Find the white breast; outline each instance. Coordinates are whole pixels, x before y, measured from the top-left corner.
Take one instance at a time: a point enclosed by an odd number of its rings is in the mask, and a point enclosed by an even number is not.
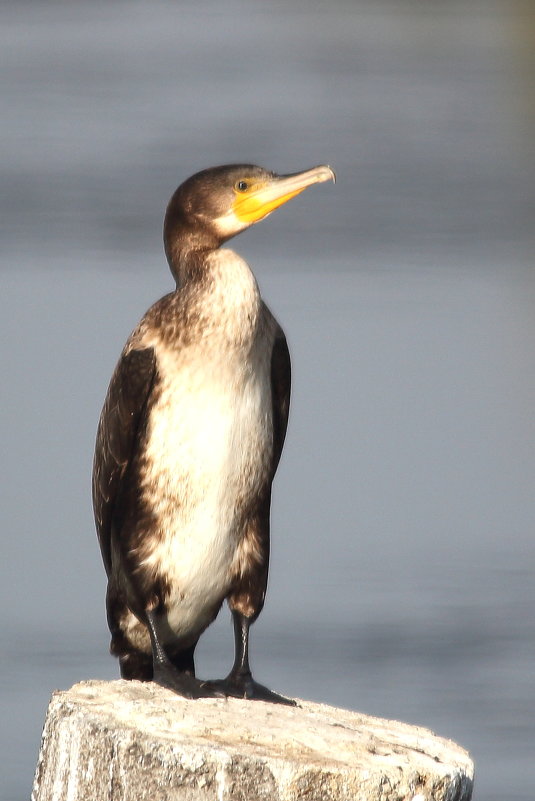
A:
[[[213,610],[229,590],[230,569],[242,531],[242,513],[255,498],[265,479],[271,461],[272,441],[272,410],[270,369],[271,339],[252,332],[250,342],[234,348],[228,346],[228,330],[224,348],[217,336],[203,347],[195,345],[178,352],[161,347],[157,349],[158,372],[162,379],[158,399],[150,412],[143,493],[145,501],[153,511],[158,531],[157,544],[143,562],[157,575],[164,575],[171,590],[167,600],[169,623],[178,636],[202,629],[209,621]]]

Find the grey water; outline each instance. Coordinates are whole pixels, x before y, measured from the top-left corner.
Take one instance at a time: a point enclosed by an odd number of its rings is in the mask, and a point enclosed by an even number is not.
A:
[[[252,664],[258,679],[282,692],[425,726],[469,749],[477,765],[475,800],[530,801],[535,777],[535,499],[535,278],[533,265],[535,172],[535,11],[527,1],[444,2],[332,0],[152,2],[43,2],[0,5],[1,99],[0,289],[1,361],[1,696],[0,797],[6,801],[28,799],[50,692],[83,679],[117,677],[117,666],[109,655],[104,612],[105,581],[93,530],[89,485],[95,427],[109,377],[126,337],[146,308],[172,286],[160,243],[165,202],[181,179],[208,165],[241,161],[288,173],[327,161],[337,171],[338,183],[313,188],[232,243],[256,272],[263,294],[287,332],[294,365],[293,401],[287,443],[274,491],[272,564],[266,607],[252,634]],[[226,609],[201,640],[197,662],[200,676],[222,676],[232,660],[232,636]]]

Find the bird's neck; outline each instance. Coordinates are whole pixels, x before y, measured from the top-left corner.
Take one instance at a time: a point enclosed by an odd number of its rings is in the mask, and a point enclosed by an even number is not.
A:
[[[220,352],[224,342],[230,348],[249,348],[255,337],[258,323],[261,316],[262,301],[256,279],[248,265],[238,254],[227,248],[181,250],[179,258],[169,262],[177,284],[176,301],[187,317],[190,334],[197,332],[196,339],[205,343],[207,347],[215,344]]]
[[[246,262],[230,249],[220,247],[223,241],[208,228],[188,224],[188,220],[180,214],[168,213],[164,225],[164,242],[166,255],[181,298],[180,303],[186,308],[191,319],[196,319],[205,339],[218,332],[229,342],[242,345],[251,340],[254,335],[261,308],[261,299],[256,279]]]
[[[198,221],[189,220],[182,212],[170,205],[166,214],[163,233],[165,253],[172,273],[178,287],[183,286],[186,281],[195,279],[196,275],[203,271],[205,262],[210,253],[218,249],[222,241],[209,227],[199,226]]]
[[[172,274],[179,288],[186,283],[201,278],[204,272],[207,258],[218,249],[218,243],[210,243],[192,232],[191,236],[174,237],[170,240],[164,240],[166,257]]]

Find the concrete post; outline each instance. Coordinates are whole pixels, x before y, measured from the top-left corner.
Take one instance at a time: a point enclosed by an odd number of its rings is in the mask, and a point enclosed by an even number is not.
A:
[[[322,705],[299,701],[297,708],[234,699],[222,700],[205,699],[190,701],[151,683],[87,681],[53,694],[46,719],[31,801],[202,801],[448,801],[469,801],[473,789],[473,764],[467,752],[454,743],[433,735],[429,730]]]

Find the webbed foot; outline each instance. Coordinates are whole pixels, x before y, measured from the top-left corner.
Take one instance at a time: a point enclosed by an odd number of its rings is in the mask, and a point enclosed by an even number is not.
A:
[[[154,666],[154,672],[153,681],[161,686],[171,690],[176,693],[188,699],[209,698],[221,698],[225,697],[225,693],[221,691],[216,687],[211,688],[210,683],[204,682],[186,673],[180,672],[170,664],[163,664],[159,663]]]
[[[253,680],[252,675],[236,675],[231,673],[226,679],[204,682],[203,684],[215,692],[218,696],[233,697],[251,700],[258,700],[266,702],[294,706],[298,705],[294,700],[274,692]]]

